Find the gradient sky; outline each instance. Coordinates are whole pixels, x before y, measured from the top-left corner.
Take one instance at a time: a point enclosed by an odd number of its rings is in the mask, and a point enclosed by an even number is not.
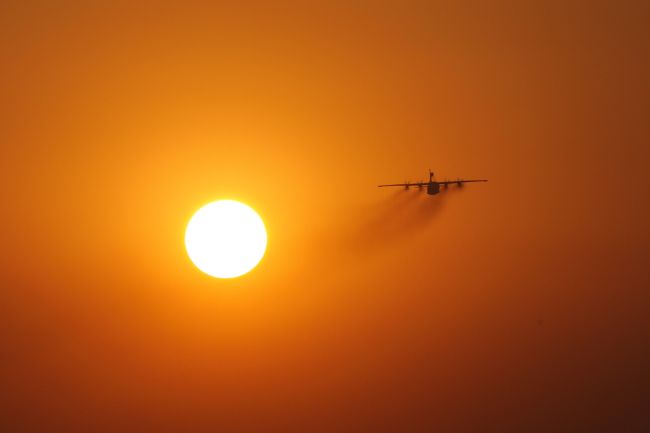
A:
[[[0,431],[7,432],[636,432],[650,430],[650,173],[650,3],[637,1],[382,1],[23,1],[0,2],[0,193]],[[184,230],[195,210],[216,199],[236,199],[254,208],[266,223],[269,240],[266,256],[251,273],[233,280],[213,279],[195,268],[184,249]],[[377,188],[377,184],[427,180],[429,167],[442,178],[490,179],[433,197],[410,190]]]

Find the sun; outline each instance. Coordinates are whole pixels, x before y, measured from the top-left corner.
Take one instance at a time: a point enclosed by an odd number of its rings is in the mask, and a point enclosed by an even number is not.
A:
[[[263,221],[253,209],[242,203],[230,200],[221,200],[209,204],[198,210],[191,219],[186,229],[185,242],[188,254],[193,263],[203,272],[216,278],[233,278],[245,274],[254,268],[261,260],[265,252],[267,244],[267,234]]]

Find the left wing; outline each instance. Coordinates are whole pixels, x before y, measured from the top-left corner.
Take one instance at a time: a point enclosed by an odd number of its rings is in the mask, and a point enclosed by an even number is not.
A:
[[[383,185],[379,185],[379,187],[383,187],[402,186],[408,188],[408,187],[413,186],[420,187],[428,185],[428,182],[421,182],[417,183],[411,183],[395,184]]]

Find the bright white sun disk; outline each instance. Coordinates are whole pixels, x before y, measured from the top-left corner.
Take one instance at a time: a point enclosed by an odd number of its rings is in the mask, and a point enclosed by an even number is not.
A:
[[[245,274],[254,268],[262,258],[265,252],[267,243],[267,235],[265,227],[261,219],[254,210],[244,204],[230,200],[221,200],[207,205],[197,211],[188,224],[185,236],[186,249],[193,263],[202,271],[212,276],[220,278],[232,278]]]

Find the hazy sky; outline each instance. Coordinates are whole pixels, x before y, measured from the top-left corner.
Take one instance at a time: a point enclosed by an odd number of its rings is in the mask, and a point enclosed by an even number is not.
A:
[[[638,1],[206,1],[23,1],[0,2],[0,242],[0,431],[19,432],[638,432],[650,430],[650,180],[650,3]],[[269,249],[258,267],[243,277],[225,281],[204,275],[188,260],[183,237],[188,220],[201,206],[219,199],[236,199],[254,208],[266,223]],[[377,184],[427,180],[430,167],[438,178],[489,179],[433,197],[413,190],[377,188]]]

